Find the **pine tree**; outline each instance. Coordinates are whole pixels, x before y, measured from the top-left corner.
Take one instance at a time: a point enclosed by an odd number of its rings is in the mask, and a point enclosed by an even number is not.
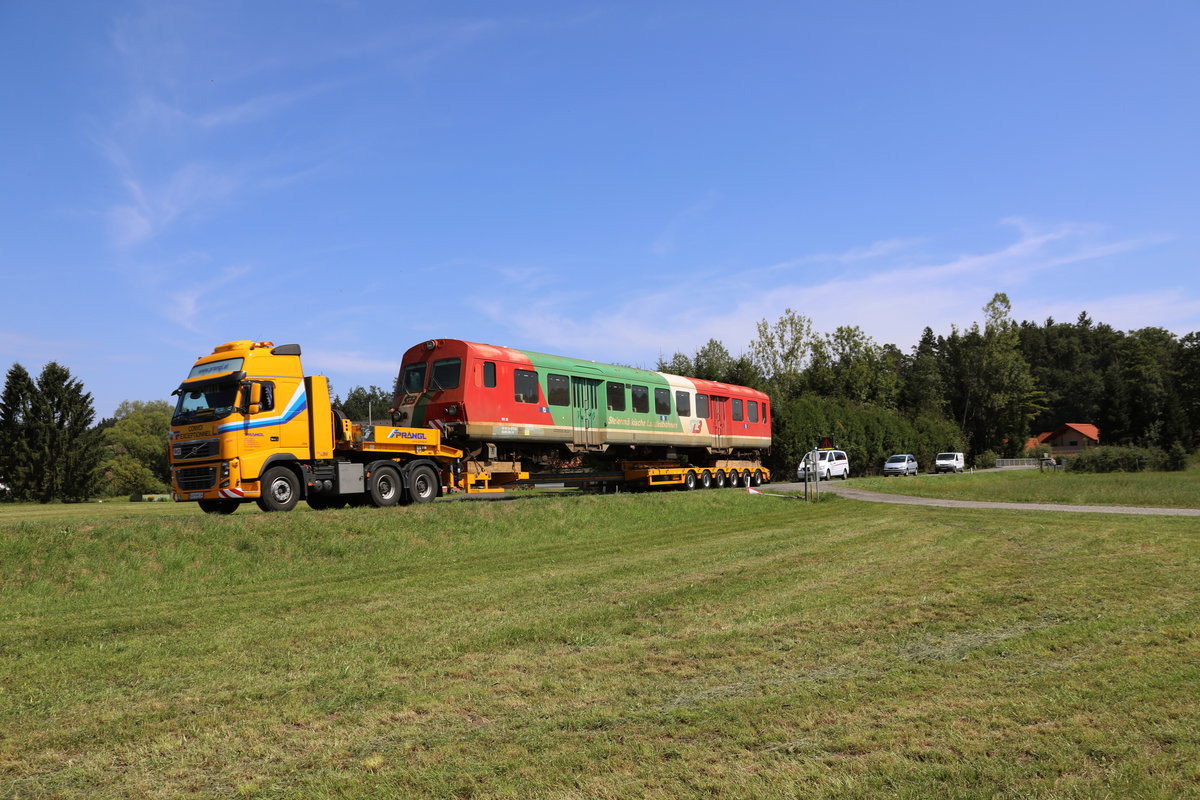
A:
[[[0,482],[8,487],[8,498],[17,501],[33,499],[36,481],[34,477],[33,446],[31,424],[33,420],[32,409],[36,388],[28,372],[19,364],[14,364],[7,373],[3,392],[0,396]]]
[[[52,500],[77,501],[87,499],[95,486],[97,468],[103,453],[99,437],[90,430],[95,415],[91,394],[84,391],[81,382],[72,378],[70,371],[55,362],[50,362],[44,368],[37,381],[37,389],[32,406],[32,420],[33,464],[35,471],[34,499],[44,503]]]

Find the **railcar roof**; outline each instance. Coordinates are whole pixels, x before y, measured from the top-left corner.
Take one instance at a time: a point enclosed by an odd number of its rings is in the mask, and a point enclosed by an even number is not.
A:
[[[574,369],[595,370],[602,376],[617,378],[624,380],[643,380],[648,383],[657,382],[664,376],[668,378],[678,378],[704,385],[705,390],[719,390],[724,392],[757,396],[768,397],[765,393],[749,387],[640,368],[544,353],[499,345],[451,339],[438,339],[433,341],[449,343],[459,343],[470,348],[484,348],[495,351],[499,355],[504,354],[511,359],[510,353],[528,358],[532,361],[539,362],[547,366],[553,365],[566,370]],[[423,343],[410,348],[406,355],[425,346]]]

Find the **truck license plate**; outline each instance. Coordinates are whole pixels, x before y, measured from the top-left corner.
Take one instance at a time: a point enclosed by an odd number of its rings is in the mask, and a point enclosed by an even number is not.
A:
[[[198,500],[203,499],[205,493],[201,492],[194,492],[188,494],[188,500]]]

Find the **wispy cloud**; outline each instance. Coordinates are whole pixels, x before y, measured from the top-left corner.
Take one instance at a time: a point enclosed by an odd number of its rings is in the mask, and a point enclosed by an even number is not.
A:
[[[1097,227],[1068,224],[1041,226],[1026,220],[1005,220],[1001,225],[1014,231],[1015,239],[990,251],[970,252],[947,258],[922,258],[916,251],[928,238],[908,238],[880,241],[837,253],[809,254],[738,272],[730,278],[718,275],[689,287],[686,299],[673,284],[613,297],[603,308],[578,314],[578,308],[538,294],[521,300],[521,314],[512,314],[513,304],[503,287],[492,286],[488,296],[474,295],[470,306],[513,341],[602,360],[611,359],[651,364],[659,353],[692,352],[711,338],[719,339],[736,354],[754,338],[757,320],[774,320],[789,306],[811,318],[818,331],[831,331],[841,325],[858,325],[880,343],[894,343],[904,349],[916,343],[925,324],[946,333],[952,324],[964,327],[981,317],[981,308],[997,290],[1008,292],[1014,304],[1014,315],[1022,319],[1047,307],[1041,301],[1038,277],[1155,246],[1162,238],[1106,239]],[[1150,316],[1115,313],[1112,319],[1144,320],[1157,318],[1149,310],[1157,303],[1180,320],[1195,319],[1200,300],[1178,292],[1130,294],[1129,296],[1072,294],[1073,318],[1083,306],[1115,310],[1128,301]],[[833,262],[854,266],[853,271],[827,279],[821,265]]]

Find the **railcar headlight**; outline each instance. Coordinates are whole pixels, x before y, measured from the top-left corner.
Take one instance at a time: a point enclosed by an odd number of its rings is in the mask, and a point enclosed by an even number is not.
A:
[[[457,404],[453,404],[446,406],[445,411],[447,416],[457,416],[459,412],[459,408]]]

